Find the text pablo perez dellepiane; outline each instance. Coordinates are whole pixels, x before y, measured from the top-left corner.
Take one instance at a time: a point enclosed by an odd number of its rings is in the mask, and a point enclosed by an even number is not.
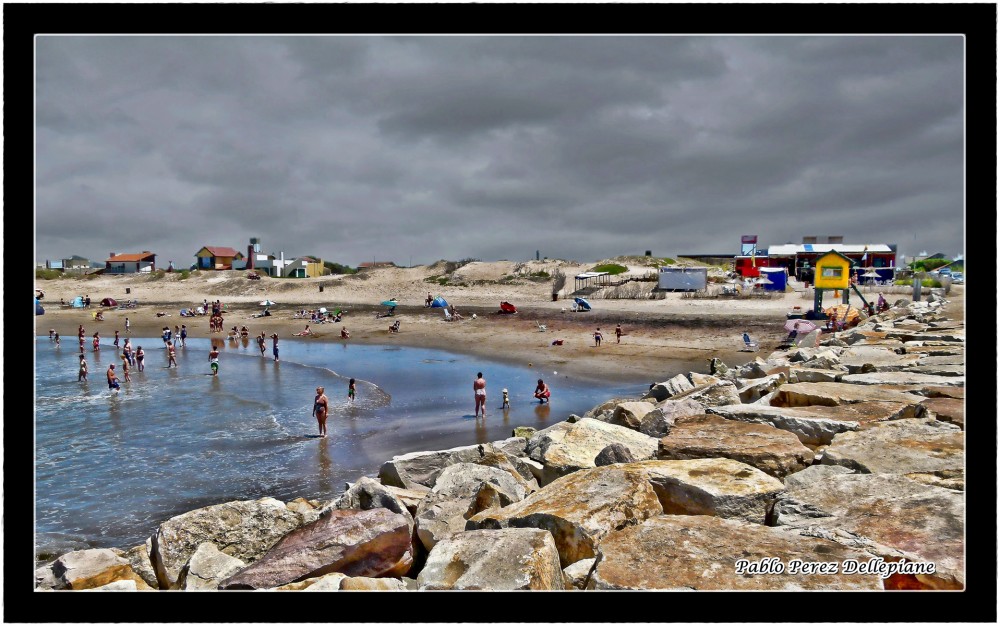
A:
[[[864,561],[853,559],[846,559],[842,561],[804,561],[800,559],[792,559],[786,563],[775,557],[768,557],[755,561],[740,559],[735,562],[735,573],[741,575],[778,575],[782,574],[799,575],[830,575],[843,574],[847,575],[858,574],[863,575],[876,574],[884,579],[896,574],[933,574],[937,571],[933,562],[915,562],[902,559],[898,561],[888,562],[879,557]]]

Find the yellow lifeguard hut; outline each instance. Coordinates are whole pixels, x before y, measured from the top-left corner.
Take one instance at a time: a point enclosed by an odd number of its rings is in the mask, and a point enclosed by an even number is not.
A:
[[[836,251],[830,251],[816,259],[815,264],[814,284],[815,288],[814,310],[818,317],[823,311],[822,304],[824,290],[843,290],[846,303],[850,284],[850,270],[853,262],[844,255]]]

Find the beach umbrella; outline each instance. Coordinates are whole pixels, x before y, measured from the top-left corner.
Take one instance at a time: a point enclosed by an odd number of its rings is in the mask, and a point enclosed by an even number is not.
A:
[[[327,310],[325,307],[321,307],[319,310],[319,313],[324,314],[328,313],[327,312]]]
[[[264,299],[266,300],[259,302],[260,307],[261,306],[272,306],[276,304],[276,303],[268,299]]]
[[[591,310],[591,305],[585,298],[577,297],[573,299],[580,308],[587,311]]]
[[[816,324],[808,320],[796,319],[786,320],[784,326],[785,330],[789,332],[796,331],[800,334],[806,334],[818,328]]]

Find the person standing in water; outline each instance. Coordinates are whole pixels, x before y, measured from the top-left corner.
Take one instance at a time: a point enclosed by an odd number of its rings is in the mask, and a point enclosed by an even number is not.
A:
[[[130,365],[128,357],[122,353],[121,357],[122,361],[122,370],[125,383],[126,382],[131,382],[130,373]]]
[[[95,332],[93,336],[93,349],[96,353],[100,350],[100,339],[99,332]]]
[[[176,350],[172,342],[168,341],[167,343],[168,359],[168,364],[167,368],[171,368],[171,364],[175,368],[179,367],[176,360]]]
[[[88,365],[84,354],[79,354],[80,362],[79,367],[78,382],[83,381],[87,381],[88,369]]]
[[[119,344],[120,340],[119,331],[116,329],[114,332],[114,336],[113,345],[115,346],[116,350],[116,352],[119,347]]]
[[[278,342],[279,338],[277,334],[273,333],[271,337],[273,344],[272,350],[273,354],[273,358],[275,362],[279,362],[279,353]]]
[[[120,390],[120,384],[117,378],[115,371],[115,366],[113,362],[109,367],[106,373],[107,377],[108,385],[109,389],[116,391]]]
[[[217,346],[213,345],[210,352],[209,357],[210,366],[212,370],[212,376],[217,376],[219,367],[219,356],[220,354]]]
[[[325,392],[325,388],[321,386],[316,388],[316,396],[314,400],[313,412],[313,416],[317,419],[320,437],[325,438],[327,434],[326,423],[327,419],[329,402]]]
[[[476,406],[475,414],[478,418],[481,408],[483,417],[486,417],[486,382],[481,371],[479,372],[473,386]]]
[[[266,350],[266,334],[262,331],[260,335],[256,339],[260,352],[262,357],[265,356]]]
[[[349,401],[354,402],[356,395],[356,382],[354,378],[351,378],[349,381],[348,395]]]

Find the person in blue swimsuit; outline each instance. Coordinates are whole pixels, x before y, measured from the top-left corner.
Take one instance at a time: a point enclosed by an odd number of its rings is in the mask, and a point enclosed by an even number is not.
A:
[[[327,434],[326,424],[328,412],[328,399],[325,393],[325,387],[316,387],[316,396],[314,400],[313,415],[317,419],[320,437],[325,438]]]

